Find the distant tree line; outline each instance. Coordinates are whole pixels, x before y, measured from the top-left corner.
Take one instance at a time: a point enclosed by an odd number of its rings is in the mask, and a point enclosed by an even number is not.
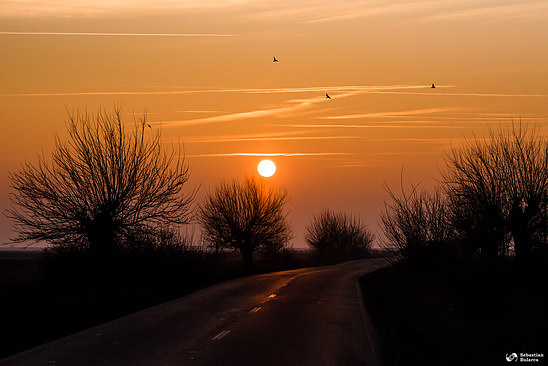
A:
[[[396,194],[388,187],[389,198],[381,219],[386,246],[393,249],[401,257],[413,262],[419,261],[470,260],[474,258],[489,261],[499,257],[514,255],[518,261],[528,262],[535,255],[547,256],[547,241],[548,141],[536,131],[520,124],[512,124],[511,129],[501,129],[497,133],[491,132],[487,138],[476,138],[459,148],[454,148],[445,157],[446,166],[442,173],[441,185],[432,192],[427,192],[413,186],[407,193],[402,185],[401,194]]]

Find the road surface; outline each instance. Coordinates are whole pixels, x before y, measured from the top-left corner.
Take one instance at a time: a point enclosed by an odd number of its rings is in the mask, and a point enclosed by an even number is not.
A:
[[[379,357],[376,351],[375,336],[363,305],[357,280],[363,275],[387,264],[383,259],[366,259],[347,262],[332,266],[299,269],[243,278],[218,284],[173,301],[159,305],[23,352],[0,361],[0,365],[94,366],[101,365],[165,365],[222,366],[271,365],[281,366],[290,365],[334,365],[378,365]]]

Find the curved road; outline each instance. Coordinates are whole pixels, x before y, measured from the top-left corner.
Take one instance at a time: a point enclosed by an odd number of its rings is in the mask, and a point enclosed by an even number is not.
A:
[[[191,365],[195,366],[230,365],[280,365],[378,365],[379,361],[376,353],[375,336],[362,303],[358,279],[365,274],[386,265],[384,259],[364,259],[326,267],[306,268],[248,277],[221,283],[176,300],[162,304],[20,353],[0,361],[0,365],[45,365],[49,366],[98,365]]]

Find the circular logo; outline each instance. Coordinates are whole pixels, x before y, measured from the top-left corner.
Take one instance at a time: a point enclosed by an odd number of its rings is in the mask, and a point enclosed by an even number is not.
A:
[[[518,359],[518,355],[515,353],[508,354],[507,352],[506,357],[507,362],[511,362],[516,361],[516,363]]]

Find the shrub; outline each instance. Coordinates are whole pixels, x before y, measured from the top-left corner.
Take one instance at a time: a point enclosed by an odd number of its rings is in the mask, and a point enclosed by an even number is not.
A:
[[[332,255],[339,257],[347,257],[366,254],[373,240],[373,235],[361,223],[359,218],[343,212],[335,212],[329,209],[326,209],[315,215],[311,223],[306,228],[305,239],[309,246],[316,250],[321,256]]]

